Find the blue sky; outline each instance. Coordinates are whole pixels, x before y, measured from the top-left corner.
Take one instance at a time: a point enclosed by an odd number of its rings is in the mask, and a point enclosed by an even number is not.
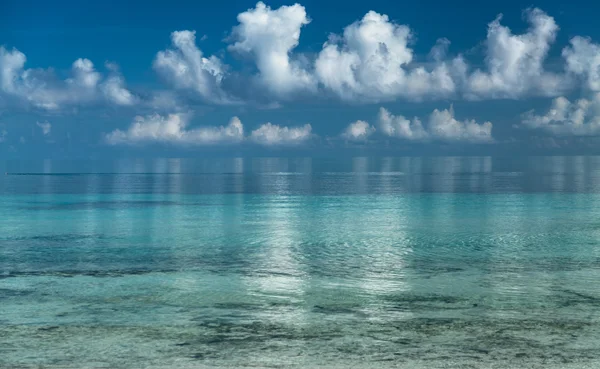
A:
[[[433,1],[410,3],[387,1],[354,2],[306,1],[299,3],[238,1],[209,4],[191,1],[122,2],[28,1],[4,0],[0,6],[0,154],[6,157],[92,157],[137,156],[366,154],[476,154],[597,153],[600,126],[600,32],[595,25],[599,6],[580,1],[535,3],[512,1],[494,3]]]

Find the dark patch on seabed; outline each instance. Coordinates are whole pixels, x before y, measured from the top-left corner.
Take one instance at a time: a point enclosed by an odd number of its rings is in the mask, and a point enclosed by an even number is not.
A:
[[[0,279],[33,276],[57,277],[70,278],[78,276],[101,277],[122,277],[134,275],[143,275],[152,273],[165,274],[175,272],[175,269],[164,269],[160,270],[148,269],[119,269],[115,270],[69,270],[47,271],[14,271],[2,273],[0,275]]]
[[[0,326],[0,342],[28,337],[29,345],[42,342],[46,345],[71,339],[75,348],[83,337],[100,339],[111,338],[116,344],[126,337],[145,348],[154,342],[166,359],[187,359],[212,367],[292,367],[296,368],[345,367],[362,368],[408,367],[416,363],[415,368],[537,368],[559,368],[563,365],[580,364],[586,368],[593,368],[599,357],[600,347],[588,338],[598,337],[598,326],[582,321],[479,319],[478,320],[420,318],[408,320],[376,323],[361,319],[338,321],[323,320],[303,327],[274,322],[256,321],[246,323],[212,320],[184,326],[55,326]],[[45,368],[74,368],[79,360],[89,360],[88,354],[79,353],[75,350],[58,362],[66,365],[12,365],[7,356],[0,357],[0,367]],[[97,362],[103,362],[102,367],[141,367],[141,362],[126,361],[129,365],[119,361],[127,358],[111,357],[98,353]],[[579,339],[587,341],[586,345],[576,346]],[[142,353],[130,352],[130,358]],[[156,367],[177,367],[169,364]]]
[[[368,314],[364,313],[365,312],[360,311],[358,305],[356,308],[352,308],[341,306],[327,306],[315,305],[312,309],[313,312],[327,315],[346,314],[353,315],[361,317],[368,317]]]
[[[22,297],[30,295],[34,292],[32,291],[15,289],[1,288],[0,289],[0,301],[4,298],[18,297]],[[0,274],[0,278],[1,280],[1,276]]]

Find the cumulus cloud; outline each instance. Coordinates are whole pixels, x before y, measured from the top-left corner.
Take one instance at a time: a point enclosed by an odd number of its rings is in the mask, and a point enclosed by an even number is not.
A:
[[[95,69],[93,63],[88,59],[80,59],[82,58],[76,60],[73,64],[72,68],[73,74],[73,78],[67,80],[67,83],[71,85],[80,86],[84,88],[95,88],[100,80],[102,76]]]
[[[206,100],[215,103],[231,103],[232,99],[224,92],[221,85],[226,71],[224,64],[216,56],[204,57],[202,52],[196,45],[196,40],[195,31],[189,31],[185,30],[173,32],[171,38],[173,49],[158,52],[153,64],[156,71],[163,76],[166,81],[181,89],[193,90]]]
[[[265,123],[255,130],[251,132],[250,139],[256,143],[268,146],[285,145],[297,145],[306,142],[311,136],[312,127],[309,123],[303,126],[293,127],[283,127],[269,123]]]
[[[420,120],[416,117],[410,120],[400,115],[392,115],[386,108],[380,108],[379,115],[379,125],[382,132],[387,136],[418,141],[427,139],[428,135],[423,126]]]
[[[507,27],[501,24],[501,15],[489,24],[485,46],[485,67],[471,72],[468,62],[461,56],[448,58],[449,39],[440,38],[429,54],[430,64],[419,63],[410,45],[413,39],[412,31],[408,26],[396,24],[386,15],[371,10],[360,20],[347,26],[341,35],[331,35],[314,61],[313,68],[299,61],[307,59],[293,55],[293,50],[297,47],[302,27],[310,22],[304,7],[298,4],[273,10],[260,1],[256,7],[238,15],[239,24],[232,33],[233,43],[228,50],[249,54],[255,59],[260,80],[267,89],[281,95],[300,90],[316,92],[317,85],[345,100],[366,103],[394,100],[400,98],[415,100],[461,97],[469,99],[514,99],[526,96],[556,96],[573,87],[572,74],[586,75],[590,86],[600,87],[598,47],[586,39],[574,38],[563,54],[567,62],[567,73],[555,73],[547,71],[544,66],[548,53],[559,29],[554,19],[538,8],[528,9],[524,15],[530,26],[523,34],[515,34]]]
[[[570,45],[563,50],[562,55],[566,62],[566,70],[582,78],[585,84],[585,87],[592,91],[600,91],[600,45],[592,43],[590,39],[577,36],[570,40]]]
[[[156,90],[146,97],[145,101],[146,105],[154,112],[161,112],[165,113],[182,112],[188,111],[185,100],[183,100],[181,96],[176,93],[176,91],[166,90]]]
[[[400,138],[413,141],[434,141],[484,143],[492,141],[492,122],[486,122],[480,124],[473,120],[458,121],[454,116],[453,107],[449,109],[441,110],[435,109],[430,115],[427,121],[427,125],[425,127],[419,118],[408,119],[400,115],[396,116],[392,114],[384,108],[380,108],[379,119],[380,130],[387,136]]]
[[[420,62],[411,47],[414,38],[412,30],[408,26],[395,23],[387,15],[369,11],[359,20],[345,27],[341,35],[331,35],[315,58],[293,53],[299,44],[301,31],[310,21],[305,8],[299,4],[273,9],[259,1],[255,7],[239,14],[237,18],[239,23],[232,31],[228,50],[247,55],[254,61],[258,70],[256,77],[260,83],[251,86],[254,95],[267,91],[282,99],[290,98],[295,93],[331,93],[346,101],[369,103],[401,99],[416,100],[449,98],[484,99],[514,99],[530,96],[559,96],[574,86],[575,77],[581,77],[593,91],[600,90],[600,47],[581,37],[572,38],[570,47],[564,49],[565,72],[555,73],[545,69],[546,58],[559,29],[553,17],[536,8],[526,10],[523,14],[530,27],[524,32],[517,35],[501,23],[502,14],[489,23],[485,43],[484,67],[473,70],[462,55],[450,58],[448,52],[450,41],[441,37],[432,48],[428,56],[429,63]],[[195,45],[195,34],[189,31],[173,32],[174,49],[158,53],[154,67],[179,87],[196,89],[207,100],[215,102],[226,100],[221,84],[226,68],[217,57],[204,58]],[[238,83],[242,87],[246,80],[243,76]]]
[[[45,136],[49,135],[51,131],[51,127],[52,127],[50,123],[46,121],[42,122],[36,122],[36,125],[41,129],[44,136]]]
[[[105,138],[106,142],[113,145],[120,144],[150,143],[155,142],[196,145],[204,145],[211,144],[240,142],[244,137],[244,130],[241,121],[236,117],[232,118],[227,126],[217,126],[203,127],[192,129],[186,129],[190,118],[189,114],[178,113],[165,116],[157,114],[145,116],[137,116],[127,131],[116,130],[106,135]]]
[[[492,122],[485,122],[480,124],[473,120],[458,121],[454,116],[454,112],[452,108],[441,110],[435,109],[429,117],[428,126],[428,131],[430,135],[436,139],[447,141],[466,141],[482,143],[492,141]]]
[[[464,56],[449,57],[450,40],[441,37],[427,55],[417,56],[412,47],[414,39],[413,32],[408,26],[396,23],[385,14],[369,11],[360,19],[346,26],[340,34],[332,34],[315,56],[297,51],[302,30],[312,22],[304,6],[297,4],[272,8],[259,1],[255,6],[237,15],[238,22],[227,39],[229,52],[247,55],[257,67],[256,76],[233,71],[219,57],[206,55],[197,47],[195,31],[185,30],[172,32],[170,47],[156,54],[152,66],[161,77],[175,88],[167,92],[148,91],[135,95],[127,86],[116,65],[107,62],[108,72],[98,71],[92,61],[82,58],[73,62],[67,77],[55,74],[52,69],[26,69],[27,56],[18,50],[0,47],[0,103],[4,106],[26,105],[49,110],[75,105],[103,102],[121,106],[140,105],[162,111],[182,111],[190,97],[180,91],[192,91],[206,102],[216,104],[242,103],[243,99],[266,106],[277,106],[277,101],[290,100],[300,94],[309,94],[314,97],[332,95],[349,102],[372,103],[402,99],[413,100],[459,99],[514,99],[532,96],[563,96],[579,82],[593,92],[600,92],[600,46],[587,38],[576,36],[562,52],[563,72],[552,72],[545,67],[550,48],[555,41],[559,28],[553,17],[536,8],[524,11],[524,17],[530,26],[524,32],[516,33],[502,23],[501,15],[488,24],[483,66],[478,69],[471,67]],[[420,135],[419,122],[408,120],[388,127],[390,131],[401,132],[407,137]]]
[[[436,43],[432,48],[428,56],[430,59],[438,62],[443,61],[446,57],[448,50],[449,47],[451,43],[447,38],[441,38],[436,41]]]
[[[304,7],[299,4],[295,4],[291,6],[283,6],[274,10],[261,2],[257,2],[256,7],[239,14],[237,18],[239,25],[233,28],[232,39],[236,41],[230,46],[228,50],[251,55],[255,60],[259,75],[259,80],[272,92],[285,95],[297,91],[314,90],[316,86],[315,81],[311,73],[303,68],[302,64],[299,60],[291,58],[290,53],[298,44],[302,27],[310,22]]]
[[[536,115],[534,111],[529,111],[523,115],[522,126],[531,129],[539,129],[558,136],[588,136],[600,134],[600,94],[596,94],[592,99],[582,99],[572,102],[564,97],[559,97],[553,100],[551,107],[546,114],[540,115]]]
[[[137,99],[129,90],[124,87],[124,81],[122,77],[118,75],[113,75],[107,79],[105,83],[101,86],[102,91],[107,99],[117,105],[121,105],[125,106],[130,105],[134,105]]]
[[[345,100],[378,101],[403,97],[411,99],[420,99],[426,96],[446,96],[452,94],[456,87],[452,77],[455,69],[459,72],[463,69],[461,59],[457,59],[449,64],[438,62],[430,71],[421,66],[410,68],[414,58],[413,50],[408,46],[412,36],[410,28],[390,21],[387,15],[370,11],[359,21],[353,23],[345,28],[342,36],[333,35],[324,45],[315,62],[315,70],[321,84]]]
[[[486,70],[476,70],[468,78],[465,91],[466,96],[473,99],[494,98],[516,98],[526,95],[532,95],[555,96],[567,87],[567,81],[563,76],[548,72],[544,68],[544,63],[551,45],[554,41],[559,28],[553,18],[539,9],[529,9],[524,13],[530,26],[526,33],[514,35],[508,27],[501,25],[501,15],[488,25],[488,30],[486,42]]]
[[[342,134],[342,137],[347,140],[354,141],[365,141],[371,134],[375,132],[375,127],[371,126],[367,121],[357,120],[349,125]]]
[[[3,129],[4,130],[0,130],[0,143],[4,142],[6,139],[6,137],[8,133],[7,131]]]
[[[124,131],[118,129],[104,135],[105,142],[111,145],[154,143],[166,143],[186,145],[200,145],[240,143],[246,139],[255,143],[267,146],[291,146],[300,144],[312,137],[312,128],[310,124],[294,127],[287,127],[266,123],[251,132],[249,136],[244,136],[244,128],[239,118],[233,117],[227,126],[207,126],[189,129],[188,125],[191,115],[187,113],[175,113],[166,115],[155,114],[135,117],[129,128]]]
[[[88,103],[100,100],[104,96],[108,101],[118,105],[132,105],[134,96],[124,87],[123,79],[114,80],[117,76],[110,77],[107,81],[102,81],[103,77],[95,68],[90,60],[81,58],[76,60],[71,66],[71,77],[65,80],[58,79],[51,70],[35,69],[25,69],[26,55],[16,49],[9,50],[0,46],[0,91],[5,95],[30,104],[38,108],[53,110],[61,108],[65,105],[74,104]],[[115,99],[112,92],[116,85],[119,89],[118,92],[122,95],[128,95],[130,99]]]

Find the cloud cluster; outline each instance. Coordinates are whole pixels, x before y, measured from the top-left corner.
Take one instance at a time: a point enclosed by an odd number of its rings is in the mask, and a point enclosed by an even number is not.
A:
[[[126,131],[116,130],[104,136],[105,142],[112,145],[154,143],[166,143],[186,145],[232,144],[244,141],[266,146],[294,146],[304,144],[316,137],[310,124],[298,126],[281,126],[270,123],[264,123],[245,136],[243,124],[237,117],[233,117],[227,126],[207,126],[195,128],[188,128],[191,116],[189,113],[175,113],[167,115],[154,114],[145,116],[137,116]],[[493,142],[492,133],[492,123],[486,122],[480,124],[473,120],[457,121],[452,108],[441,110],[435,109],[429,116],[424,126],[419,118],[408,119],[399,115],[394,115],[384,108],[380,108],[378,119],[378,129],[365,121],[358,120],[350,124],[340,135],[345,141],[364,142],[379,131],[384,136],[418,142],[483,143]]]
[[[454,141],[480,143],[487,143],[492,141],[492,123],[488,121],[482,123],[478,123],[474,120],[470,120],[458,121],[454,116],[453,107],[449,109],[439,110],[435,109],[429,117],[427,128],[427,132],[432,139],[450,142]]]
[[[186,113],[177,113],[164,116],[157,114],[135,117],[133,122],[126,131],[116,130],[104,136],[105,142],[112,145],[155,143],[167,143],[181,145],[206,145],[239,143],[247,139],[258,144],[270,146],[277,145],[293,145],[303,143],[311,137],[311,126],[307,125],[300,127],[283,127],[267,123],[252,131],[248,137],[244,137],[244,127],[239,118],[233,117],[227,126],[207,126],[190,129],[188,127],[191,116]]]
[[[110,102],[116,105],[126,106],[130,106],[136,104],[137,98],[124,86],[125,84],[124,79],[120,75],[114,74],[107,78],[105,82],[101,87],[101,89],[106,99]]]
[[[240,120],[236,117],[232,118],[227,126],[214,126],[191,129],[186,128],[189,122],[190,114],[178,113],[165,116],[157,114],[145,116],[137,116],[127,131],[116,130],[106,135],[106,142],[110,144],[124,144],[158,142],[168,143],[202,145],[211,144],[237,142],[242,140],[244,136],[243,126]]]
[[[316,81],[309,71],[305,70],[300,60],[291,58],[290,54],[299,43],[301,28],[310,22],[304,7],[299,4],[295,4],[291,6],[282,6],[275,10],[258,1],[256,7],[238,15],[237,19],[240,24],[232,30],[232,38],[235,42],[227,48],[231,51],[247,54],[253,58],[259,71],[258,78],[263,86],[275,94],[289,95],[290,93],[307,90],[311,91],[316,89]]]
[[[451,57],[447,54],[451,42],[443,37],[432,47],[427,64],[410,47],[415,42],[412,30],[406,25],[396,23],[386,14],[369,11],[362,18],[347,25],[340,34],[332,34],[314,54],[298,52],[302,30],[310,25],[311,21],[304,6],[297,4],[272,8],[261,1],[253,7],[237,15],[237,22],[226,39],[230,53],[246,56],[256,68],[256,74],[248,75],[232,69],[222,57],[204,55],[196,43],[196,32],[187,29],[171,33],[172,47],[157,53],[152,66],[162,79],[177,90],[190,91],[205,102],[216,104],[241,103],[261,96],[269,100],[265,104],[294,98],[299,95],[334,96],[346,102],[373,103],[402,99],[417,101],[428,99],[516,99],[531,96],[562,96],[580,84],[587,90],[600,92],[600,46],[589,39],[575,36],[562,51],[563,68],[552,72],[546,69],[548,53],[556,38],[559,28],[553,17],[536,8],[525,10],[524,16],[530,27],[523,32],[515,33],[502,23],[501,15],[489,23],[484,45],[483,67],[475,69],[463,54]],[[56,109],[64,105],[102,101],[117,105],[135,105],[140,100],[126,88],[123,77],[111,66],[107,76],[103,76],[88,59],[79,59],[73,63],[70,77],[64,80],[56,77],[51,70],[25,69],[25,55],[16,49],[10,50],[0,47],[0,94],[17,98],[39,108]]]
[[[451,41],[444,38],[437,41],[429,53],[430,63],[422,63],[412,49],[413,32],[408,26],[395,23],[385,14],[369,11],[362,18],[345,27],[341,35],[332,34],[315,56],[294,52],[300,42],[301,30],[311,22],[304,7],[298,4],[273,9],[259,1],[255,7],[239,14],[230,36],[228,50],[248,57],[255,65],[258,72],[253,78],[258,81],[253,88],[268,93],[273,100],[288,99],[298,93],[324,95],[333,95],[344,101],[363,103],[373,103],[403,99],[417,101],[426,99],[461,98],[473,100],[490,99],[516,99],[528,96],[558,96],[573,88],[576,79],[583,79],[591,90],[600,90],[600,47],[581,37],[573,37],[570,45],[563,50],[564,67],[562,72],[551,72],[545,69],[546,59],[559,29],[553,17],[536,8],[523,12],[530,28],[520,34],[516,34],[502,24],[500,15],[488,25],[487,37],[484,42],[484,68],[473,69],[462,54],[451,58],[446,55]],[[222,102],[224,93],[220,86],[227,68],[222,60],[214,56],[203,58],[201,51],[195,46],[194,31],[173,32],[174,50],[160,52],[156,57],[155,68],[176,86],[194,89],[207,101]],[[234,96],[235,90],[228,94]]]
[[[415,141],[423,140],[427,139],[428,135],[423,126],[420,119],[416,118],[411,120],[399,115],[392,115],[386,108],[380,108],[378,120],[380,129],[385,136],[400,138]]]
[[[269,146],[280,145],[294,145],[302,143],[308,140],[311,136],[312,127],[309,123],[303,126],[295,127],[283,127],[269,123],[267,123],[262,125],[251,133],[250,138],[252,141],[260,144]]]
[[[492,131],[493,126],[491,122],[478,123],[474,120],[467,120],[459,121],[455,117],[452,105],[449,109],[440,110],[436,109],[427,117],[425,125],[418,116],[410,119],[400,115],[395,115],[383,107],[379,109],[377,128],[365,121],[359,120],[348,125],[341,135],[343,139],[351,141],[365,141],[374,134],[378,132],[383,136],[415,142],[471,143],[478,144],[493,142]]]
[[[411,39],[411,31],[407,26],[394,24],[386,15],[370,11],[359,21],[353,23],[345,28],[342,36],[332,36],[324,45],[315,62],[316,75],[323,86],[343,99],[348,100],[375,101],[389,100],[398,97],[418,99],[428,96],[447,96],[455,91],[455,86],[449,66],[442,61],[431,70],[427,70],[423,67],[409,68],[414,58],[413,50],[408,46]]]
[[[524,128],[540,130],[559,136],[590,136],[600,134],[600,93],[596,93],[591,99],[582,98],[573,102],[564,97],[559,97],[554,99],[549,110],[544,115],[536,115],[534,111],[530,111],[524,114],[521,124]]]
[[[492,133],[492,122],[485,122],[480,124],[473,120],[468,120],[460,121],[455,118],[452,107],[449,109],[441,110],[435,109],[428,118],[426,125],[423,125],[419,118],[408,119],[400,115],[394,115],[384,108],[380,108],[379,117],[379,126],[382,133],[387,136],[399,138],[412,141],[433,141],[456,142],[485,143],[493,142]]]
[[[350,141],[365,141],[376,131],[375,127],[371,126],[367,121],[357,120],[349,125],[342,134],[343,138]]]
[[[109,76],[105,78],[101,73],[97,71],[90,60],[79,58],[72,65],[69,78],[61,80],[50,70],[25,68],[26,58],[25,54],[16,49],[9,50],[4,47],[0,46],[0,93],[19,102],[23,102],[38,108],[49,110],[56,110],[66,105],[73,105],[103,101],[119,105],[133,105],[137,99],[125,88],[123,78],[116,72],[110,72]]]
[[[468,97],[477,99],[490,98],[509,98],[513,99],[527,95],[555,96],[563,91],[568,84],[567,76],[548,72],[544,68],[544,63],[551,45],[555,40],[558,29],[554,19],[539,9],[528,9],[525,14],[530,26],[525,33],[518,35],[513,34],[510,29],[500,23],[502,17],[498,16],[494,21],[489,24],[486,42],[486,70],[476,70],[468,77],[466,87],[464,92]]]
[[[583,86],[591,91],[600,91],[600,45],[592,43],[590,39],[577,36],[570,40],[570,45],[563,50],[562,55],[566,62],[566,70],[573,75],[583,80]]]
[[[3,107],[21,106],[55,111],[66,107],[97,104],[151,108],[153,112],[173,112],[169,115],[149,114],[144,109],[126,131],[117,130],[105,136],[108,143],[115,144],[153,142],[200,144],[249,141],[264,145],[292,145],[309,141],[313,134],[311,126],[283,127],[268,122],[245,136],[242,123],[236,117],[226,126],[189,128],[190,118],[186,102],[199,100],[211,104],[240,104],[252,101],[265,107],[278,107],[280,101],[300,100],[307,97],[336,99],[348,103],[377,103],[402,99],[413,101],[444,99],[449,100],[519,99],[540,96],[555,98],[549,111],[538,116],[533,110],[523,115],[520,126],[565,136],[597,135],[600,131],[600,45],[585,37],[573,36],[560,55],[560,66],[548,67],[548,55],[560,29],[554,18],[536,7],[523,12],[528,28],[519,33],[502,24],[502,14],[489,23],[483,46],[482,64],[461,53],[449,55],[450,41],[442,37],[431,49],[427,62],[413,50],[414,32],[409,26],[397,23],[387,15],[372,10],[333,34],[313,53],[301,52],[301,33],[312,22],[304,6],[297,4],[273,8],[259,1],[254,7],[240,13],[225,42],[229,53],[246,57],[255,71],[249,74],[226,64],[225,54],[205,55],[198,46],[195,30],[174,31],[171,35],[171,46],[155,55],[152,65],[154,70],[171,88],[165,91],[148,91],[135,94],[128,88],[116,65],[107,62],[105,71],[99,71],[89,58],[76,59],[64,76],[52,69],[26,68],[27,57],[21,51],[0,46],[0,101]],[[435,110],[424,120],[395,115],[381,108],[377,128],[364,121],[354,121],[340,135],[347,141],[368,141],[375,133],[417,142],[431,141],[484,143],[492,141],[492,123],[456,119],[452,109]],[[574,101],[567,98],[570,91],[580,91],[584,97]],[[45,135],[50,134],[51,124],[37,123]]]
[[[171,34],[171,38],[173,49],[158,52],[153,64],[154,68],[165,80],[176,88],[192,90],[198,94],[206,101],[216,103],[229,103],[233,101],[223,90],[221,86],[225,73],[226,68],[223,64],[220,59],[215,56],[204,57],[202,52],[196,45],[196,40],[195,31],[176,31]]]

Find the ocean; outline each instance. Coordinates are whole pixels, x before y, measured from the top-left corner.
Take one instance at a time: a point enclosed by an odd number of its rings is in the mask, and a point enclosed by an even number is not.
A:
[[[13,161],[0,163],[0,368],[540,368],[600,368],[600,157],[541,157],[519,158],[470,157],[349,158],[228,158],[95,161]]]

